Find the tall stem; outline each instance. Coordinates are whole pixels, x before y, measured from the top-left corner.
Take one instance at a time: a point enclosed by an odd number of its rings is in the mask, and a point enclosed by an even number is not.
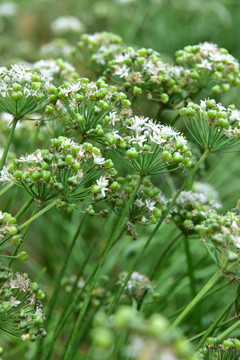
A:
[[[141,176],[125,207],[118,221],[111,237],[107,244],[107,245],[96,267],[90,277],[91,279],[89,286],[89,289],[82,305],[72,334],[67,348],[63,360],[70,359],[70,355],[73,347],[78,336],[79,331],[81,327],[83,319],[85,314],[98,278],[98,274],[113,244],[121,232],[123,227],[125,226],[126,217],[131,206],[135,198],[137,192],[142,182],[142,178]]]
[[[18,121],[18,118],[14,117],[12,123],[12,125],[10,131],[8,135],[6,144],[4,148],[3,154],[0,163],[0,171],[2,170],[5,164],[6,158],[12,141],[14,132]]]
[[[222,271],[218,270],[217,271],[211,278],[204,286],[200,291],[181,313],[173,323],[171,324],[170,329],[172,329],[180,324],[182,321],[191,311],[199,302],[213,286],[214,286],[221,276],[221,272]]]
[[[44,358],[44,360],[49,360],[51,357],[55,342],[60,334],[66,322],[76,306],[79,302],[84,290],[87,287],[88,283],[87,281],[78,293],[74,299],[75,292],[78,286],[78,282],[83,273],[84,270],[90,259],[93,252],[96,248],[97,243],[98,243],[100,238],[96,237],[79,271],[70,294],[66,300],[62,313],[55,328],[55,330],[51,340],[49,344],[47,355]],[[105,227],[106,225],[106,221],[104,226]]]
[[[42,215],[56,205],[57,201],[58,200],[54,201],[48,205],[36,214],[21,225],[20,226],[19,228],[22,229],[28,225]]]
[[[142,249],[139,253],[131,269],[126,277],[122,286],[120,286],[117,292],[109,309],[108,314],[111,314],[114,310],[132,274],[135,270],[138,265],[141,261],[147,249],[153,238],[164,221],[165,218],[170,211],[174,205],[176,201],[179,196],[199,167],[203,162],[206,158],[210,151],[206,150],[205,151],[201,157],[189,174],[186,178],[182,185],[177,192],[167,207],[166,211],[163,214],[158,223],[151,234],[150,235],[147,241]]]
[[[235,301],[235,299],[233,300],[231,299],[230,303],[225,307],[223,312],[221,312],[221,313],[210,326],[204,333],[203,335],[204,335],[199,342],[196,347],[195,351],[197,351],[202,347],[206,340],[213,332],[217,326],[224,316],[226,316],[230,310]]]
[[[52,311],[54,307],[60,287],[61,281],[66,269],[71,255],[83,225],[83,223],[84,217],[83,217],[79,224],[79,225],[72,240],[72,241],[63,265],[61,270],[56,281],[54,291],[50,300],[49,303],[47,312],[46,317],[45,327],[47,328],[47,326],[49,322],[52,315]]]
[[[223,341],[226,337],[236,329],[240,327],[240,320],[239,320],[231,326],[222,333],[221,334],[217,336],[217,338],[219,342],[219,343]]]

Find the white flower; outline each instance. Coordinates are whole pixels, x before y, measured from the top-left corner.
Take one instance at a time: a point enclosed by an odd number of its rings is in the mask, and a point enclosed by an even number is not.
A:
[[[152,201],[148,199],[146,199],[145,202],[147,208],[151,211],[153,211],[155,207],[154,204],[155,206],[156,201]]]
[[[104,198],[106,195],[105,191],[108,191],[108,181],[105,177],[101,176],[100,179],[99,179],[96,181],[97,185],[101,187],[101,193]]]
[[[105,160],[101,155],[97,155],[93,153],[92,156],[93,154],[93,160],[96,165],[100,165],[104,164]]]
[[[15,3],[9,2],[5,2],[0,5],[0,17],[9,17],[14,16],[17,12],[17,7]]]
[[[56,19],[51,23],[51,27],[54,33],[59,34],[61,34],[69,31],[76,32],[80,32],[84,31],[84,26],[83,24],[77,17],[73,16],[63,16]]]
[[[0,182],[12,182],[13,177],[12,176],[8,171],[5,165],[0,173]]]
[[[210,62],[206,59],[202,59],[201,63],[197,64],[198,68],[203,68],[207,69],[212,70],[212,66],[211,62]]]
[[[232,111],[230,116],[230,120],[232,121],[236,121],[234,120],[240,121],[240,111],[235,109],[233,110]]]
[[[135,203],[137,207],[141,207],[145,205],[142,199],[136,199],[134,203],[134,205]]]
[[[12,307],[16,307],[22,302],[20,301],[15,299],[17,298],[12,297],[10,299],[10,307],[7,309],[11,309]]]
[[[113,65],[113,67],[115,70],[114,74],[117,75],[119,75],[121,78],[127,76],[129,74],[130,68],[125,64],[123,64],[121,68],[119,65]]]
[[[43,156],[42,156],[41,152],[37,152],[37,153],[30,154],[24,157],[25,156],[21,156],[18,160],[21,162],[25,162],[29,163],[40,162],[43,160]]]

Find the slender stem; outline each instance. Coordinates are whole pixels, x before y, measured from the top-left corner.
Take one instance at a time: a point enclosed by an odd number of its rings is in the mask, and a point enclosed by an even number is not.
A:
[[[68,251],[63,265],[56,281],[56,282],[52,296],[49,302],[49,303],[46,316],[45,326],[46,330],[53,313],[53,309],[56,302],[60,287],[62,278],[63,278],[65,272],[71,255],[74,247],[78,238],[80,232],[82,228],[84,220],[84,216],[79,224],[79,225],[75,233]],[[42,353],[42,349],[43,341],[39,341],[39,344],[37,350],[36,358],[39,358],[41,353]],[[67,305],[69,306],[69,302]]]
[[[164,220],[174,205],[176,201],[179,196],[199,167],[206,158],[210,151],[206,150],[205,151],[201,157],[184,181],[182,185],[177,192],[167,207],[166,211],[163,214],[160,219],[158,223],[150,235],[147,241],[142,249],[139,253],[131,269],[125,279],[123,285],[119,287],[118,291],[117,291],[112,303],[109,308],[108,314],[112,314],[128,282],[132,274],[135,270],[138,265],[141,261],[144,255],[146,250],[151,242],[153,238],[164,221]]]
[[[192,337],[187,339],[187,342],[191,342],[190,343],[198,339],[204,335],[208,330],[209,329],[205,330],[198,334]],[[222,322],[216,325],[216,329],[221,327],[230,323],[234,320],[236,319],[235,316],[229,319]]]
[[[20,226],[19,228],[22,229],[35,220],[49,210],[56,205],[57,201],[57,200],[53,202],[48,205],[32,217],[21,225]]]
[[[24,213],[34,200],[33,198],[30,198],[19,210],[15,216],[16,220],[17,219]]]
[[[197,345],[196,350],[194,351],[198,351],[202,346],[205,342],[205,341],[210,334],[214,331],[218,324],[221,320],[230,310],[235,301],[235,299],[233,300],[231,299],[230,303],[228,303],[226,307],[225,306],[224,311],[220,313],[220,314],[210,326],[204,333],[204,335],[201,339]]]
[[[6,158],[12,141],[14,132],[18,121],[18,118],[14,117],[13,119],[11,128],[7,138],[7,140],[3,153],[0,163],[0,171],[2,170],[5,164]]]
[[[217,271],[204,286],[200,291],[195,297],[187,306],[183,311],[172,324],[171,323],[170,329],[172,329],[180,324],[182,321],[190,312],[195,306],[195,305],[199,303],[199,302],[210,289],[214,286],[221,276],[221,274],[220,270],[217,270]]]
[[[187,235],[184,235],[184,243],[186,258],[188,270],[188,274],[189,278],[191,291],[192,297],[193,298],[195,297],[197,293],[196,286],[195,287],[196,282],[194,274],[194,270],[193,267],[191,254],[190,249],[189,239],[188,239]]]
[[[221,342],[231,333],[236,329],[240,327],[240,320],[239,320],[231,326],[218,336],[217,337],[218,341]]]
[[[50,300],[49,303],[46,316],[45,328],[47,328],[47,326],[50,320],[55,303],[57,299],[58,294],[60,287],[61,281],[66,269],[71,255],[74,247],[78,238],[80,232],[82,228],[83,224],[84,217],[83,217],[79,224],[79,225],[72,240],[72,241],[63,265],[61,270],[56,281],[55,288],[54,286],[54,291]]]
[[[109,240],[105,249],[95,269],[90,277],[91,279],[89,289],[82,305],[73,331],[67,348],[63,360],[70,359],[70,355],[73,347],[78,336],[79,331],[81,327],[84,316],[86,312],[94,289],[97,282],[98,276],[99,271],[104,263],[107,256],[113,244],[121,232],[123,227],[125,226],[126,217],[128,213],[129,209],[133,202],[135,198],[137,192],[142,182],[142,176],[141,176],[135,187],[135,188],[130,197],[116,225],[112,235]]]
[[[159,259],[150,277],[150,280],[153,280],[161,265],[163,260],[165,259],[165,257],[175,243],[181,238],[182,234],[183,233],[180,233],[172,240],[164,250]]]
[[[22,244],[21,242],[16,248],[13,254],[14,258],[12,258],[9,262],[8,267],[10,268],[14,259],[18,253],[18,251],[20,247]],[[23,232],[23,238],[22,238],[23,240],[25,236],[31,224],[32,223],[28,223],[28,224]],[[33,217],[37,211],[38,207],[36,206],[33,211],[31,216]]]
[[[82,294],[84,290],[88,284],[88,282],[86,282],[77,295],[74,300],[74,294],[77,288],[78,282],[92,254],[95,249],[98,242],[100,238],[96,237],[89,251],[87,256],[84,261],[79,271],[71,292],[68,297],[64,308],[55,329],[54,333],[50,342],[49,348],[46,356],[43,360],[49,360],[51,356],[53,350],[54,344],[56,340],[60,334],[65,324],[76,305],[79,301]],[[106,221],[105,223],[104,227],[105,225],[106,227]]]
[[[154,268],[154,269],[150,277],[148,278],[151,280],[153,280],[162,263],[162,262],[165,258],[167,254],[175,243],[181,238],[182,234],[181,232],[180,234],[178,234],[166,248],[165,248],[158,261]],[[148,292],[148,290],[146,290],[138,304],[137,310],[140,311],[141,308],[143,304],[145,298]]]

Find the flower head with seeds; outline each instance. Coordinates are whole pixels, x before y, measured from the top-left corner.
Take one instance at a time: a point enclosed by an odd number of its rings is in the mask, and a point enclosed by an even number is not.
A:
[[[191,85],[198,92],[201,87],[206,87],[211,84],[211,89],[213,93],[227,92],[231,86],[235,86],[239,84],[240,80],[240,69],[238,60],[228,53],[227,49],[220,48],[215,44],[205,42],[192,46],[187,46],[182,50],[176,51],[176,62],[181,65],[189,69],[189,76]]]
[[[166,203],[167,201],[164,196],[157,187],[154,186],[149,179],[145,178],[136,195],[128,215],[128,223],[129,225],[127,231],[128,235],[135,237],[136,233],[135,227],[138,223],[146,225],[154,224],[158,221],[165,209]],[[107,200],[108,204],[113,210],[116,214],[121,214],[123,210],[125,205],[128,201],[136,185],[139,180],[139,177],[135,175],[133,176],[129,175],[125,178],[121,177],[116,178],[110,185]]]
[[[182,231],[182,232],[187,234],[191,234],[195,233],[197,225],[202,224],[209,216],[213,214],[217,214],[217,210],[222,207],[217,201],[210,198],[204,192],[182,191],[176,202],[175,206],[171,209],[171,213],[172,219],[175,223]]]
[[[166,171],[166,167],[181,168],[189,167],[192,165],[191,160],[191,152],[186,140],[183,135],[169,126],[159,124],[148,118],[136,116],[126,120],[124,124],[125,130],[122,135],[122,138],[117,147],[119,153],[123,156],[125,161],[137,171],[146,175],[157,174]]]
[[[80,138],[86,138],[103,143],[103,142],[110,145],[118,140],[119,136],[117,130],[121,126],[123,121],[131,114],[130,108],[131,104],[124,93],[118,92],[116,87],[108,85],[101,79],[96,82],[90,82],[88,79],[84,78],[71,83],[66,83],[57,89],[56,90],[56,95],[58,99],[55,104],[53,114],[50,116],[55,116],[57,120],[63,123],[67,130],[70,130],[78,134]]]
[[[43,306],[41,302],[45,296],[44,292],[39,287],[37,283],[31,281],[26,273],[14,273],[7,267],[0,263],[0,311],[1,331],[8,333],[23,340],[28,340],[33,341],[37,340],[37,337],[43,337],[47,336],[44,326],[45,317],[43,311]]]
[[[98,148],[89,143],[85,143],[81,145],[66,137],[60,137],[51,140],[51,145],[50,149],[38,150],[35,153],[20,157],[18,161],[9,165],[7,169],[5,167],[0,174],[0,178],[3,182],[7,180],[11,182],[16,183],[27,190],[35,199],[42,201],[47,201],[59,198],[64,204],[85,199],[91,192],[91,186],[98,176],[103,173],[106,174],[100,178],[105,179],[110,178],[115,172],[112,161],[105,159]],[[102,192],[105,193],[106,188],[103,183]],[[88,181],[88,186],[85,185]]]
[[[43,111],[46,107],[48,103],[48,92],[49,82],[44,79],[38,71],[24,65],[17,65],[15,64],[9,69],[2,67],[0,69],[0,111],[8,113],[20,119],[24,118],[27,115]]]
[[[206,148],[211,152],[215,152],[233,148],[239,145],[240,131],[239,112],[234,105],[229,105],[228,107],[224,107],[221,103],[216,103],[215,99],[208,99],[204,101],[202,99],[200,105],[191,102],[185,107],[180,109],[179,114],[185,118],[185,123],[195,140],[201,148],[206,149]]]

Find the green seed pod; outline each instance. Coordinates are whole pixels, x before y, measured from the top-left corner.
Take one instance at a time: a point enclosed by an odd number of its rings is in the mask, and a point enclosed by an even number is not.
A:
[[[135,148],[130,148],[130,149],[126,151],[126,156],[130,158],[134,159],[138,157],[138,153]]]
[[[28,259],[28,255],[27,252],[23,251],[18,254],[18,258],[23,261],[26,261]]]

